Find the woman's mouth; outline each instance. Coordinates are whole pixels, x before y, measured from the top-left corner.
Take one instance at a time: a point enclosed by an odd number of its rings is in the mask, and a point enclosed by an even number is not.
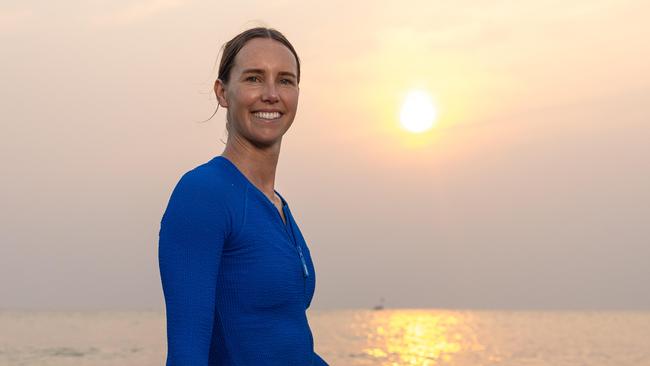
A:
[[[253,112],[252,114],[259,119],[270,121],[278,119],[282,116],[282,113],[278,112]]]

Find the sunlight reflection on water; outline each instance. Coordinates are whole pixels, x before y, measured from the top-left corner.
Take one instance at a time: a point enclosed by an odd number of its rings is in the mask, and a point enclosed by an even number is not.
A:
[[[566,366],[579,364],[628,366],[650,365],[650,352],[645,341],[650,334],[650,312],[530,311],[459,311],[431,309],[391,309],[378,311],[364,310],[346,310],[314,312],[310,319],[314,331],[316,351],[331,365],[350,366],[430,366],[437,365],[472,366],[490,365],[511,366]]]
[[[370,313],[370,319],[360,323],[358,331],[367,333],[368,346],[361,351],[371,357],[381,366],[404,365],[433,365],[440,361],[451,361],[455,354],[465,349],[480,350],[484,348],[478,341],[468,324],[468,316],[448,313],[434,313],[416,310],[395,312],[387,311],[381,311]]]

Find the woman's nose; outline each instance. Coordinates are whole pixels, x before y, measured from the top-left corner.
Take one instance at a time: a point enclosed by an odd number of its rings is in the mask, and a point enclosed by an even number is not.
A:
[[[272,82],[266,82],[264,88],[262,97],[263,101],[267,101],[273,103],[277,102],[279,98],[278,96],[277,89],[274,83]]]

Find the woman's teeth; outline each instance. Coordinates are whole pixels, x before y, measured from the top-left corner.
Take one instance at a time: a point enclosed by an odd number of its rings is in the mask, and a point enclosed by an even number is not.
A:
[[[265,119],[270,120],[272,120],[277,119],[281,117],[281,114],[278,112],[257,112],[253,113],[256,117]]]

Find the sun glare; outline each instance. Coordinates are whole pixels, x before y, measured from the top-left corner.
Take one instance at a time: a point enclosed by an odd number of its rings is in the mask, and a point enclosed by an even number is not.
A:
[[[400,112],[400,122],[403,128],[410,132],[417,133],[422,133],[432,128],[437,118],[437,112],[430,94],[422,90],[411,90],[406,96]]]

